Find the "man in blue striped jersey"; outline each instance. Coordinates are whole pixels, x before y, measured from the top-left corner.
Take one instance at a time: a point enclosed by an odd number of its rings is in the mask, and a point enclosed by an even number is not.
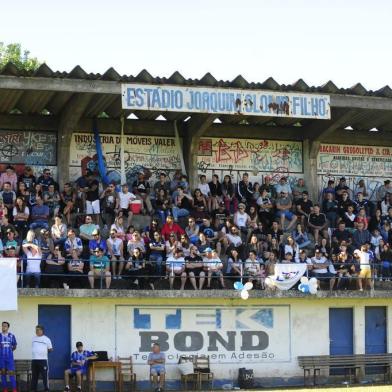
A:
[[[95,354],[90,351],[84,350],[83,343],[79,341],[76,345],[77,350],[71,354],[71,365],[70,369],[65,370],[64,378],[65,382],[65,387],[64,391],[66,392],[70,391],[69,380],[71,376],[76,376],[77,382],[77,391],[80,392],[82,389],[82,376],[87,373],[88,365],[88,361],[97,358]]]
[[[17,392],[16,384],[15,371],[15,367],[13,353],[17,346],[16,337],[11,333],[9,331],[10,324],[5,320],[2,324],[2,332],[0,336],[0,362],[1,380],[3,392],[7,392],[7,374],[9,378],[13,392]]]

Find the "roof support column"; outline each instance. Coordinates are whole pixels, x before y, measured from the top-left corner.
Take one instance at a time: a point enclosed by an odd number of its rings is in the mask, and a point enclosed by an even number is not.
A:
[[[303,143],[304,159],[304,175],[309,192],[309,196],[314,203],[317,203],[319,200],[319,193],[317,177],[317,157],[320,146],[320,141],[314,140],[305,139]]]
[[[218,116],[210,114],[208,115],[201,115],[197,114],[197,115],[192,116],[191,120],[188,121],[184,129],[183,144],[184,157],[185,165],[189,179],[189,183],[192,190],[197,186],[198,182],[198,169],[197,160],[199,143],[201,137],[210,126],[217,117]]]
[[[63,110],[61,114],[58,129],[58,178],[61,188],[69,179],[70,155],[70,146],[73,132],[75,131],[78,123],[91,99],[91,94],[77,94],[72,97],[67,105]]]

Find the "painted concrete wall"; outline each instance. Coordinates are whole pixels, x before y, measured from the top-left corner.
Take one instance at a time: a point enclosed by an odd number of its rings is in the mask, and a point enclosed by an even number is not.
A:
[[[72,346],[78,340],[82,340],[88,348],[95,350],[107,350],[110,356],[135,354],[135,369],[139,380],[145,380],[148,376],[148,368],[145,364],[144,352],[140,353],[141,333],[167,333],[170,347],[166,354],[209,354],[211,358],[211,367],[215,374],[215,378],[224,382],[236,380],[239,366],[255,369],[255,377],[266,379],[273,377],[283,380],[302,376],[302,372],[297,363],[297,356],[329,354],[329,307],[349,307],[354,309],[354,354],[365,353],[365,306],[387,306],[388,324],[387,346],[390,353],[392,345],[392,306],[389,299],[345,299],[341,298],[319,299],[272,298],[268,299],[250,299],[246,302],[238,299],[203,298],[205,299],[187,298],[170,299],[166,298],[80,298],[20,297],[19,302],[19,310],[15,312],[3,312],[1,318],[10,322],[19,342],[16,357],[20,359],[31,358],[31,338],[38,320],[38,304],[71,305],[72,313]],[[196,351],[179,351],[172,346],[175,335],[187,331],[200,332],[206,342]],[[247,331],[265,332],[268,336],[268,345],[260,350],[241,350],[243,343],[240,336]],[[230,332],[235,334],[235,351],[226,350],[219,340],[214,342],[219,351],[207,351],[215,344],[208,341],[208,332],[217,331],[226,342]],[[177,358],[168,359],[168,371],[169,379],[179,379],[179,374],[176,364]],[[221,313],[220,325],[216,325],[216,316],[211,324],[199,322],[203,319],[196,315],[205,313],[205,321],[211,321],[208,315],[215,314],[218,309]],[[150,325],[147,329],[142,317],[136,329],[134,320],[136,310],[142,316],[150,315]],[[181,344],[181,335],[177,340],[177,347],[192,347],[192,338],[188,336]],[[182,315],[181,325],[175,326],[179,311]],[[273,310],[274,320],[272,325],[268,313],[268,309]],[[254,336],[249,342],[256,346],[260,341]],[[104,379],[111,375],[100,373],[99,378]],[[238,356],[232,359],[233,351]],[[260,310],[259,315],[254,316]]]

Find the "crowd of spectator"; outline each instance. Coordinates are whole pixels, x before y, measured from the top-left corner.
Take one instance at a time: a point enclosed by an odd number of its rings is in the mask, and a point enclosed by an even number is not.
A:
[[[31,167],[25,167],[23,174],[17,176],[13,167],[9,166],[0,176],[0,210],[1,232],[0,251],[4,257],[18,257],[19,284],[25,287],[81,287],[88,282],[90,287],[110,287],[113,280],[127,280],[128,287],[155,288],[158,281],[167,280],[171,289],[177,285],[183,290],[188,282],[195,291],[219,285],[223,288],[236,279],[254,282],[257,288],[265,289],[264,278],[274,274],[275,263],[307,263],[308,276],[314,276],[331,289],[360,288],[370,286],[374,278],[388,280],[392,277],[392,184],[388,179],[377,190],[377,199],[370,202],[364,180],[360,181],[355,189],[349,188],[343,176],[336,184],[332,179],[320,193],[319,203],[311,200],[305,181],[299,178],[293,187],[284,176],[274,185],[268,175],[260,182],[251,183],[246,172],[236,185],[227,174],[222,180],[214,173],[211,179],[202,174],[196,189],[190,189],[187,177],[178,171],[171,180],[162,172],[156,182],[148,180],[142,171],[131,185],[104,184],[89,171],[74,183],[67,183],[60,189],[48,168],[36,179]],[[151,216],[151,223],[141,228],[134,225],[135,202],[142,206],[140,214]]]

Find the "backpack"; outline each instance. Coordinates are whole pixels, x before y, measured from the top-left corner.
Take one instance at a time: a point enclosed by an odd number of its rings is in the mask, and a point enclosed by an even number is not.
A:
[[[238,382],[239,388],[244,389],[248,389],[253,388],[254,384],[254,374],[253,369],[240,368],[239,371],[238,378]]]

